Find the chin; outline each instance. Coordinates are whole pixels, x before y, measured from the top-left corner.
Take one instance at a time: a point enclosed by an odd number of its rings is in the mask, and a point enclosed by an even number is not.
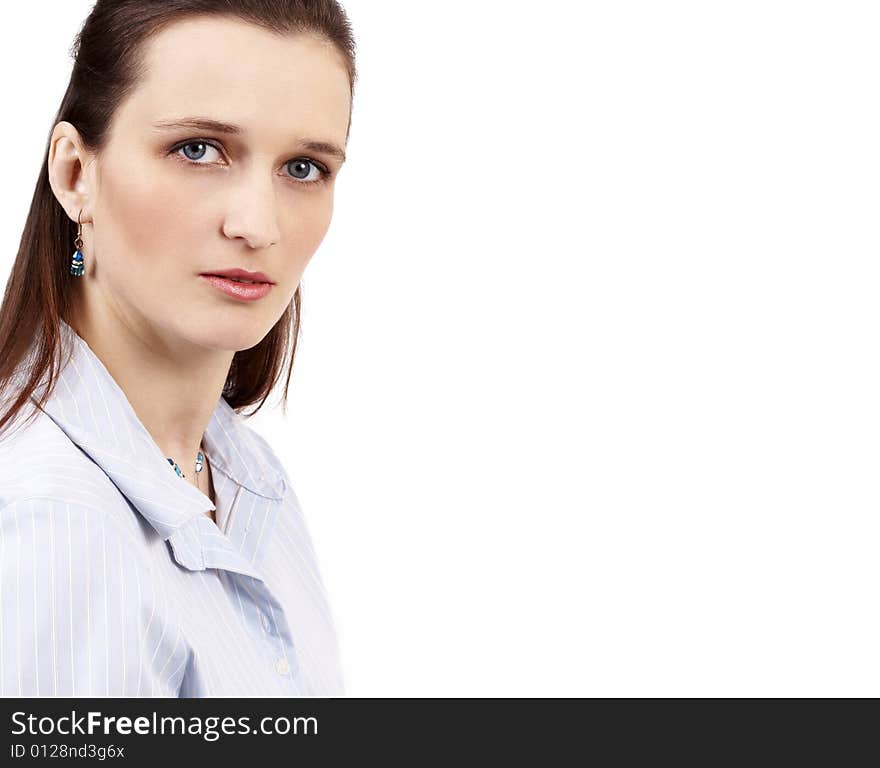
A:
[[[265,323],[245,323],[239,319],[226,322],[218,322],[206,325],[203,332],[195,334],[191,332],[187,334],[193,343],[206,348],[232,352],[237,352],[250,349],[260,343],[271,330],[271,325],[267,327]]]

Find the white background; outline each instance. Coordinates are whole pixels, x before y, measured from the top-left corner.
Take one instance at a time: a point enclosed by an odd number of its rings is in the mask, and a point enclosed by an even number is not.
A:
[[[358,42],[359,70],[348,162],[337,183],[333,225],[303,279],[304,321],[287,418],[267,407],[252,421],[282,456],[305,509],[339,628],[348,694],[355,696],[878,696],[878,461],[880,457],[880,369],[878,365],[878,93],[880,12],[869,2],[457,2],[346,0]],[[11,268],[48,135],[70,72],[69,46],[90,2],[23,3],[0,52],[4,76],[2,278]]]

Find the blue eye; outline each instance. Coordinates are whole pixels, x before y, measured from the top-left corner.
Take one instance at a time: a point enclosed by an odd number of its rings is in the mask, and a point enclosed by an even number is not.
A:
[[[299,158],[294,160],[288,161],[287,166],[299,167],[306,166],[306,172],[305,170],[306,178],[309,174],[309,166],[317,169],[320,173],[324,174],[324,170],[320,168],[313,162],[304,158]],[[295,175],[294,178],[298,178],[307,183],[313,183],[314,180],[310,180]]]
[[[190,164],[195,165],[210,165],[215,164],[210,162],[200,162],[206,155],[208,149],[212,149],[219,153],[220,149],[213,143],[203,140],[191,140],[176,144],[170,151]],[[301,184],[321,184],[327,182],[332,176],[332,172],[324,166],[309,158],[303,157],[287,161],[284,166],[293,166],[301,169],[305,168],[305,177],[294,175],[290,176]],[[311,168],[317,169],[320,175],[317,179],[307,179]],[[199,148],[194,152],[188,152],[192,148]]]
[[[216,149],[213,145],[210,145],[204,142],[191,142],[180,147],[180,149],[185,150],[192,147],[201,147],[205,149],[209,147]],[[194,161],[200,158],[189,157],[188,153],[184,150],[184,155],[189,159]],[[204,152],[202,152],[200,157],[204,157]]]

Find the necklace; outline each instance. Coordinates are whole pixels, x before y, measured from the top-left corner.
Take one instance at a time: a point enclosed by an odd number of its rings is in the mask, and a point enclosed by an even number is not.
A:
[[[202,451],[198,451],[198,454],[195,465],[195,473],[200,473],[203,469],[204,456]],[[186,477],[184,473],[181,470],[178,464],[170,457],[166,457],[168,462],[173,468],[177,475],[182,478]]]
[[[198,474],[202,472],[205,457],[201,450],[198,453],[195,465],[196,479],[196,486],[199,487],[198,480]],[[166,457],[169,463],[180,478],[185,478],[184,474],[177,463],[171,457]],[[209,489],[205,492],[214,504],[215,500],[210,481],[209,482]],[[216,518],[213,512],[208,513],[210,519],[216,523]]]

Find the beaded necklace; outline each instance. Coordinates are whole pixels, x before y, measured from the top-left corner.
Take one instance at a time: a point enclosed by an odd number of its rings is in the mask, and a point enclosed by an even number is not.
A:
[[[198,451],[195,467],[195,471],[198,475],[203,469],[204,457],[202,451]],[[170,457],[166,457],[168,462],[173,468],[177,475],[182,478],[186,477],[184,473],[181,470],[178,464]]]

